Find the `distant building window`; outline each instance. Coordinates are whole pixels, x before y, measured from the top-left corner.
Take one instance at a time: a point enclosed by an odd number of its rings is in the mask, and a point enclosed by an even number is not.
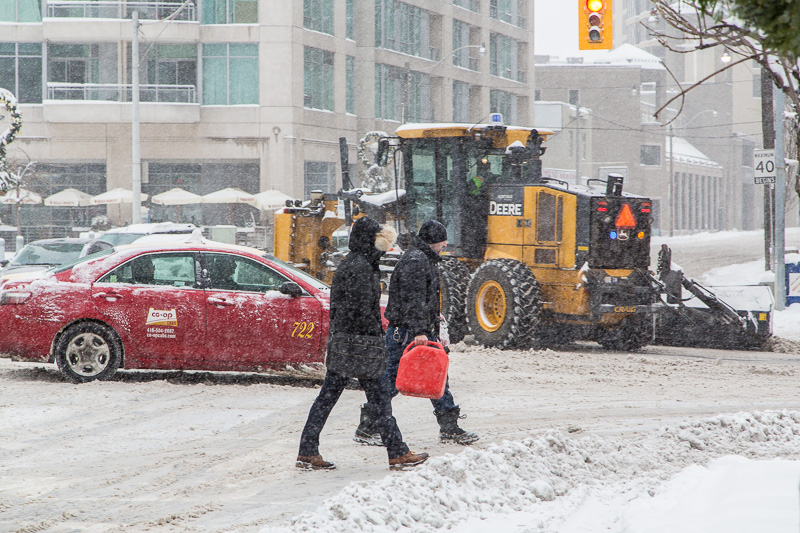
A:
[[[537,101],[541,101],[541,90],[538,89],[534,91],[534,100]]]
[[[577,90],[569,90],[569,104],[572,105],[578,105],[579,103],[579,91]]]
[[[478,12],[479,10],[479,0],[453,0],[453,4],[460,7],[467,9],[471,11]]]
[[[453,121],[457,123],[464,123],[469,122],[470,100],[470,86],[466,83],[458,81],[453,81]]]
[[[415,56],[435,60],[439,60],[439,50],[430,47],[430,14],[427,10],[395,0],[375,0],[375,47],[393,50]]]
[[[304,108],[334,111],[334,56],[333,52],[310,47],[304,47]]]
[[[203,105],[235,105],[258,104],[259,83],[258,54],[258,45],[254,43],[216,43],[218,44],[203,44]]]
[[[332,193],[336,191],[336,167],[335,163],[316,161],[305,161],[304,166],[304,188],[305,190],[304,197],[309,198],[311,191],[319,190],[325,193]]]
[[[405,71],[401,68],[383,64],[375,64],[375,108],[376,118],[388,120],[411,122],[431,122],[430,75],[414,71],[409,71],[408,96],[408,101],[404,102]],[[408,106],[404,110],[404,104]]]
[[[304,28],[328,34],[333,35],[333,0],[304,0]]]
[[[345,34],[347,39],[354,39],[354,0],[346,0],[345,16],[346,26],[346,30]]]
[[[41,4],[41,0],[0,0],[0,21],[11,22],[42,22]]]
[[[203,0],[202,4],[204,24],[254,24],[258,22],[258,0]]]
[[[490,8],[490,17],[522,28],[526,28],[527,22],[526,17],[523,15],[525,7],[523,0],[490,0],[489,4]]]
[[[661,166],[661,147],[657,145],[641,145],[640,164],[644,166]]]
[[[492,33],[490,37],[490,74],[496,76],[513,80],[517,80],[518,70],[518,41],[502,34]]]
[[[0,86],[11,91],[20,103],[42,103],[42,79],[43,75],[42,62],[42,45],[38,43],[0,43]]]
[[[355,58],[352,56],[346,56],[346,113],[355,114]]]
[[[490,113],[502,113],[505,124],[517,124],[518,122],[517,116],[518,104],[518,98],[515,94],[503,91],[495,90],[490,90]]]

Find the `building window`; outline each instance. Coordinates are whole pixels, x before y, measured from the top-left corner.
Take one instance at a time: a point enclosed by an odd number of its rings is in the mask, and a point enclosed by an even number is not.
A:
[[[258,0],[203,0],[202,4],[203,10],[203,24],[254,24],[258,22]]]
[[[0,3],[0,21],[11,22],[42,22],[41,0],[2,0]]]
[[[197,50],[195,44],[189,45],[155,45],[149,48],[145,57],[144,66],[141,73],[141,83],[145,85],[153,85],[157,87],[145,87],[140,89],[140,97],[143,102],[175,102],[192,103],[196,102],[195,91],[197,80]],[[180,86],[171,88],[165,86]]]
[[[525,9],[524,3],[520,0],[490,0],[490,17],[522,28],[526,27],[527,20],[523,14]]]
[[[458,67],[465,68],[475,71],[478,71],[478,58],[471,53],[476,47],[470,47],[470,26],[463,22],[454,19],[453,24],[453,65]]]
[[[478,12],[479,10],[479,0],[453,0],[453,4],[460,7],[467,9],[471,11]]]
[[[430,46],[430,16],[428,11],[396,0],[376,0],[375,7],[375,47],[393,50],[411,55],[434,60],[439,60],[439,51]]]
[[[346,0],[345,14],[346,30],[346,39],[354,39],[354,6],[353,4],[354,0]]]
[[[536,89],[534,92],[534,100],[537,101],[541,101],[541,91],[540,89]]]
[[[102,44],[48,44],[47,53],[48,99],[65,100],[84,100],[117,101],[122,100],[118,78],[117,44],[104,43]]]
[[[304,47],[304,107],[314,109],[328,110],[333,111],[334,107],[334,52],[308,47]]]
[[[405,83],[405,70],[394,66],[382,64],[375,64],[375,70],[376,118],[406,122],[431,122],[430,91],[430,76],[424,73],[409,70],[407,109],[404,110],[403,91]]]
[[[346,113],[355,114],[355,58],[352,56],[346,56]]]
[[[496,90],[492,90],[490,93],[490,113],[501,113],[503,116],[506,124],[517,124],[518,118],[517,120],[518,97],[512,93]]]
[[[453,121],[457,123],[464,123],[469,122],[470,100],[470,89],[469,84],[458,81],[453,81]]]
[[[254,43],[218,43],[203,45],[203,105],[235,105],[258,104],[259,98],[258,45]]]
[[[319,190],[325,193],[331,193],[336,192],[336,165],[333,163],[317,161],[305,161],[304,166],[304,197],[308,198],[313,190]]]
[[[518,45],[516,40],[502,34],[492,33],[490,36],[490,74],[496,76],[508,79],[516,80],[518,72],[517,69],[518,59]]]
[[[333,0],[304,0],[304,28],[332,35],[333,35]]]
[[[42,103],[42,45],[38,43],[0,43],[0,86],[11,91],[20,103]]]
[[[641,145],[640,160],[640,164],[644,166],[661,166],[661,147],[657,145]]]

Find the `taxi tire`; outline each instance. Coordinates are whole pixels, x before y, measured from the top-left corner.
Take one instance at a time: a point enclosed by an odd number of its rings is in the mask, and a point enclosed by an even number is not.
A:
[[[58,368],[72,383],[84,383],[96,380],[107,380],[113,376],[121,364],[122,347],[120,339],[111,327],[95,322],[81,322],[68,327],[60,336],[55,347],[55,357]],[[86,371],[81,372],[76,369],[81,362],[76,359],[82,350],[89,358],[84,367]]]

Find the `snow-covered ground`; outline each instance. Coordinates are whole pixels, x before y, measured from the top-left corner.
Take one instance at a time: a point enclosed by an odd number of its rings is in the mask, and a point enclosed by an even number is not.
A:
[[[451,357],[451,386],[467,417],[461,425],[483,436],[471,448],[436,444],[436,424],[428,401],[400,396],[393,402],[400,427],[412,448],[434,456],[423,466],[404,472],[388,472],[384,449],[357,446],[351,439],[364,393],[346,390],[322,434],[321,452],[340,466],[331,472],[300,472],[293,468],[300,431],[317,389],[276,385],[265,376],[199,373],[121,372],[118,380],[76,386],[63,381],[53,365],[33,365],[0,358],[0,531],[318,532],[403,531],[615,533],[732,532],[798,532],[800,525],[800,397],[797,393],[800,351],[791,341],[782,353],[730,351],[651,346],[633,354],[603,351],[589,342],[557,350],[505,352],[459,343]],[[673,259],[707,285],[759,281],[764,262],[758,262],[757,232],[730,232],[661,240],[674,248]],[[800,343],[800,304],[775,314],[775,335]],[[800,231],[787,232],[787,246],[800,244]],[[707,260],[728,254],[733,262]],[[711,268],[693,272],[702,261]]]

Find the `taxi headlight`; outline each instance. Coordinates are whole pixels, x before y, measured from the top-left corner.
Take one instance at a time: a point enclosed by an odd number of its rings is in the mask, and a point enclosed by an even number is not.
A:
[[[19,304],[23,304],[30,298],[32,293],[30,291],[10,290],[0,291],[0,305]]]

